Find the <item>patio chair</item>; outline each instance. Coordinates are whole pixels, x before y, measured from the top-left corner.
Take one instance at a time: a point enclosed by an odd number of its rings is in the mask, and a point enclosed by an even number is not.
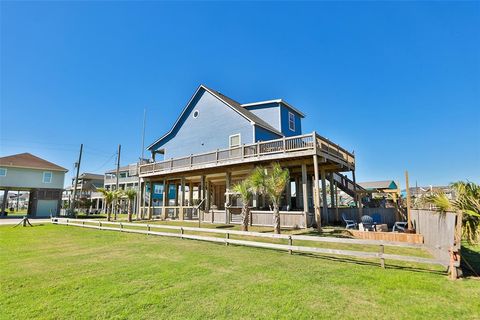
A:
[[[374,224],[380,224],[382,223],[382,219],[381,214],[377,213],[373,213],[371,217],[372,217]]]
[[[392,232],[401,231],[399,232],[404,232],[407,227],[408,222],[395,222],[395,223],[392,229]]]
[[[343,220],[346,224],[346,229],[352,229],[357,228],[357,224],[354,220],[350,219],[348,219],[346,213],[342,213],[342,218]]]
[[[361,217],[361,221],[364,229],[371,231],[372,231],[376,228],[374,227],[376,223],[374,222],[373,218],[367,215],[365,215]]]

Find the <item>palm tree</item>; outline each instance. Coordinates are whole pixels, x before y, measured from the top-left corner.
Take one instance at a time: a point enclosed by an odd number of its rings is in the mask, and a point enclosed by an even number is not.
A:
[[[117,220],[117,214],[120,208],[120,204],[119,201],[122,197],[124,193],[124,190],[120,189],[116,190],[113,190],[113,202],[115,207],[114,214],[114,220]]]
[[[480,242],[480,186],[471,182],[458,181],[450,185],[456,193],[454,199],[450,199],[442,192],[434,193],[426,197],[425,201],[430,204],[433,204],[440,212],[444,213],[448,211],[456,212],[457,216],[457,224],[456,241],[458,244],[461,240],[462,233],[469,243],[474,244]],[[462,223],[462,226],[460,230],[460,223]]]
[[[249,220],[249,216],[250,210],[249,203],[252,198],[253,194],[252,189],[252,184],[250,178],[248,178],[233,186],[233,191],[239,195],[242,200],[243,205],[242,206],[242,210],[241,214],[242,218],[242,231],[248,231]]]
[[[112,207],[111,207],[115,196],[114,193],[114,191],[103,188],[98,188],[97,191],[101,193],[102,193],[103,197],[104,197],[105,205],[107,216],[107,221],[110,221],[111,219],[111,211]]]
[[[266,169],[262,167],[257,167],[251,175],[251,181],[253,189],[256,192],[265,196],[270,200],[273,206],[274,224],[274,233],[281,234],[280,225],[280,215],[279,210],[281,197],[290,179],[290,177],[288,169],[282,169],[279,163],[273,163],[269,169]]]
[[[132,221],[133,207],[132,205],[134,200],[137,193],[138,192],[134,189],[130,188],[125,191],[124,194],[128,199],[128,221],[130,222]]]

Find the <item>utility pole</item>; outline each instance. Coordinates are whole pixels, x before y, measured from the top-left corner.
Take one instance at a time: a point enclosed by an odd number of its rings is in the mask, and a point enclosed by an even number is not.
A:
[[[76,195],[78,180],[80,168],[81,161],[83,149],[83,144],[81,144],[80,147],[80,149],[78,161],[75,165],[77,170],[76,169],[76,174],[73,186],[72,185],[73,189],[72,200],[70,204],[70,213],[73,214],[74,214],[75,206]]]
[[[116,177],[116,192],[118,192],[119,188],[119,176],[120,160],[121,146],[119,143],[118,147],[117,158]],[[115,207],[114,216],[114,220],[117,220],[118,202],[118,197],[115,201]]]
[[[408,229],[411,230],[412,228],[411,216],[410,201],[409,179],[408,172],[408,171],[405,171],[406,185],[406,194],[407,200],[406,198],[407,212],[407,221]]]
[[[141,152],[141,156],[139,162],[137,166],[138,181],[137,196],[137,210],[136,215],[138,221],[140,218],[140,212],[142,204],[143,198],[141,185],[140,170],[140,166],[143,162],[144,158],[144,147],[145,133],[146,113],[146,109],[144,109],[143,122],[142,141]]]

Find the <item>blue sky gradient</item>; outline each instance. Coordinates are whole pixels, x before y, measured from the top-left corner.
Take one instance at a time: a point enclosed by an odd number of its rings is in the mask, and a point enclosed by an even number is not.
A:
[[[199,84],[203,83],[243,103],[281,97],[307,114],[303,124],[303,132],[315,131],[351,150],[357,155],[357,181],[395,179],[404,185],[404,170],[409,169],[412,185],[446,184],[463,178],[480,183],[480,2],[437,2],[259,3],[69,2],[4,2],[0,3],[0,104],[0,156],[28,151],[66,167],[72,176],[80,142],[85,144],[82,171],[101,172],[114,167],[117,144],[122,144],[122,164],[136,161],[140,155],[143,108],[147,109],[146,146],[167,131]]]

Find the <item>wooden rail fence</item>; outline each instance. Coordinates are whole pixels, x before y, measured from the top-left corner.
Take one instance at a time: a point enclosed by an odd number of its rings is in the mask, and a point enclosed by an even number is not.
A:
[[[132,223],[95,220],[60,218],[55,217],[51,219],[53,224],[123,232],[153,235],[223,243],[227,245],[231,244],[288,251],[289,253],[300,252],[333,255],[339,255],[371,259],[379,259],[381,267],[385,268],[385,260],[392,260],[446,266],[444,262],[434,259],[402,255],[390,254],[384,254],[384,246],[419,248],[423,248],[423,245],[406,243],[372,240],[310,236],[298,235],[276,234],[219,229],[212,229],[193,227]],[[375,245],[379,247],[379,252],[369,252],[293,245],[293,240],[298,241],[305,241],[348,244]],[[288,245],[246,240],[232,239],[229,235],[288,240]],[[189,234],[185,234],[186,231],[205,233],[224,234],[224,238],[219,237]],[[178,233],[169,232],[153,231],[151,229],[165,229],[178,231]],[[140,227],[146,229],[128,229],[124,227]],[[106,225],[113,225],[119,227],[109,227]]]

